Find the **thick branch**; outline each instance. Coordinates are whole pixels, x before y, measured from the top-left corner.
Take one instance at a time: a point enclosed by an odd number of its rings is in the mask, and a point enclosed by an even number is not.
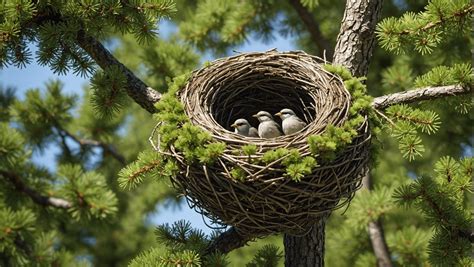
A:
[[[2,176],[12,183],[16,190],[25,194],[28,196],[36,203],[43,206],[49,206],[57,208],[66,209],[71,208],[72,204],[68,201],[63,199],[52,197],[43,196],[38,192],[31,188],[26,185],[17,174],[10,172],[0,170],[0,175]]]
[[[449,85],[451,86],[428,87],[401,92],[378,97],[375,98],[372,104],[373,107],[379,109],[384,109],[392,105],[417,102],[424,100],[430,100],[443,97],[468,94],[472,93],[472,87],[459,85]]]
[[[82,139],[77,137],[68,131],[62,128],[57,126],[58,130],[81,146],[96,146],[101,148],[105,151],[104,152],[108,153],[123,165],[126,165],[126,161],[123,155],[122,155],[116,150],[114,146],[96,140],[86,139]]]
[[[289,0],[290,3],[298,14],[310,34],[312,41],[315,43],[319,50],[320,54],[319,56],[323,56],[325,51],[326,51],[325,55],[329,58],[332,58],[333,54],[333,49],[330,45],[330,43],[321,32],[319,24],[315,19],[311,12],[301,4],[300,0]]]
[[[204,253],[206,255],[217,252],[224,254],[228,253],[233,250],[241,247],[246,245],[250,241],[254,238],[250,236],[242,236],[236,231],[234,227],[231,228],[219,235],[208,247]]]
[[[113,65],[118,67],[126,77],[127,85],[126,87],[127,93],[132,99],[142,107],[151,113],[157,112],[153,104],[161,99],[161,94],[150,87],[149,87],[130,70],[120,62],[97,40],[91,36],[87,35],[84,30],[80,30],[77,35],[76,39],[80,47],[84,49],[89,55],[103,70]]]
[[[352,0],[346,2],[346,7],[336,45],[333,63],[342,65],[348,68],[354,76],[367,76],[368,69],[373,50],[375,38],[374,32],[381,12],[382,4],[383,0]]]
[[[102,69],[106,69],[113,65],[118,67],[122,72],[126,78],[126,90],[128,95],[137,103],[146,110],[152,113],[157,112],[153,104],[161,99],[161,94],[150,87],[149,87],[130,70],[120,62],[97,40],[93,37],[87,34],[84,29],[80,29],[77,33],[76,38],[77,43]],[[38,26],[48,22],[60,22],[64,20],[61,14],[51,9],[50,12],[37,13],[30,21],[24,25],[25,28]]]

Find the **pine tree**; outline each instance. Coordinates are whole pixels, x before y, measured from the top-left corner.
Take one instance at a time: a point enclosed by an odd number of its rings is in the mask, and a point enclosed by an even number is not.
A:
[[[37,265],[93,265],[174,266],[227,266],[231,264],[254,266],[274,266],[282,264],[283,243],[286,266],[322,266],[325,260],[329,266],[389,266],[398,265],[471,266],[472,224],[472,97],[473,69],[468,60],[473,37],[469,35],[474,7],[468,0],[396,1],[347,1],[345,8],[342,2],[302,0],[291,0],[287,2],[206,0],[202,1],[27,1],[13,0],[0,3],[0,67],[22,67],[33,62],[46,66],[58,74],[69,72],[90,78],[91,83],[78,106],[78,96],[64,94],[61,82],[53,81],[18,98],[13,88],[0,88],[0,265],[10,266]],[[148,138],[156,119],[187,121],[174,110],[156,114],[158,110],[177,105],[164,94],[186,78],[182,75],[196,68],[204,54],[218,56],[226,55],[254,35],[269,43],[277,33],[293,37],[300,48],[344,66],[350,72],[343,75],[365,76],[368,93],[375,97],[372,103],[374,134],[371,172],[364,177],[364,185],[345,212],[335,210],[327,221],[319,220],[307,237],[275,236],[249,245],[242,248],[251,238],[241,236],[231,229],[206,235],[185,221],[153,228],[142,218],[154,210],[156,204],[167,199],[176,200],[175,192],[167,186],[166,178],[176,170],[172,162],[165,162],[149,147]],[[186,132],[168,132],[170,140],[180,135],[190,160],[211,161],[223,148],[218,144],[201,150],[193,149],[188,144],[200,144],[210,137],[189,125]],[[60,147],[54,172],[31,162],[32,155],[52,145]],[[170,39],[161,38],[157,32],[159,19],[169,17],[179,30]],[[112,55],[103,43],[113,39],[119,44]],[[29,50],[31,45],[39,47],[35,55]],[[243,151],[252,155],[252,146]]]

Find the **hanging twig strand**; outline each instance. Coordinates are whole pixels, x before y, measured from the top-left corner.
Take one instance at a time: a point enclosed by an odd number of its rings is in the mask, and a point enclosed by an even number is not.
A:
[[[217,60],[202,69],[195,71],[186,85],[178,93],[186,113],[192,123],[211,133],[214,140],[226,143],[226,150],[213,165],[205,166],[198,164],[187,165],[182,154],[171,146],[170,152],[183,170],[171,182],[187,197],[191,206],[214,222],[235,226],[236,231],[245,236],[262,236],[273,233],[282,232],[299,235],[306,233],[314,223],[313,219],[345,204],[351,199],[361,182],[361,169],[367,160],[370,135],[366,119],[358,129],[358,136],[329,163],[314,155],[320,165],[298,183],[286,175],[280,159],[267,165],[260,160],[265,152],[279,148],[297,149],[303,157],[311,154],[307,141],[308,136],[324,134],[328,125],[341,126],[348,119],[351,97],[340,78],[324,70],[321,59],[302,52],[283,52],[269,51],[264,53],[248,53]],[[247,118],[255,127],[257,123],[251,115],[263,110],[274,113],[283,108],[291,108],[308,123],[307,127],[295,134],[269,139],[245,137],[234,133],[229,126],[238,118]],[[255,143],[258,152],[250,156],[242,154],[241,146]],[[242,181],[235,179],[230,173],[233,168],[241,168],[248,176]]]

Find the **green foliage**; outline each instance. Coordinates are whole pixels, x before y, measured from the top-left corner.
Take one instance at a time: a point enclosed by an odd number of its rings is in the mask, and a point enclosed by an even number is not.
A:
[[[392,127],[387,127],[393,137],[397,139],[399,143],[399,148],[405,158],[409,159],[410,161],[415,159],[416,157],[421,156],[425,149],[418,131],[422,133],[432,134],[439,130],[440,124],[439,117],[435,112],[428,110],[423,110],[415,108],[403,104],[401,105],[394,105],[386,109],[387,114],[391,119]]]
[[[22,163],[26,161],[28,154],[28,152],[24,150],[25,141],[23,137],[17,130],[10,128],[7,123],[0,123],[0,167],[7,169],[13,168],[19,164],[17,163]]]
[[[473,158],[466,158],[459,162],[449,157],[446,157],[439,160],[435,165],[436,175],[433,177],[427,176],[423,176],[417,179],[413,182],[402,186],[397,189],[394,196],[398,204],[404,206],[408,206],[415,205],[423,214],[427,222],[431,224],[434,228],[434,235],[430,240],[428,248],[429,260],[433,265],[447,266],[472,264],[472,260],[470,256],[471,246],[468,236],[470,232],[470,227],[472,220],[470,213],[465,207],[468,205],[465,196],[467,190],[471,190],[472,186],[472,173],[474,162]]]
[[[373,190],[361,190],[352,201],[351,204],[353,211],[351,215],[347,221],[349,227],[362,231],[366,228],[369,223],[376,221],[385,214],[389,212],[393,209],[393,202],[391,198],[394,188],[380,187]]]
[[[400,18],[387,18],[381,21],[377,27],[377,36],[382,47],[390,51],[398,54],[407,51],[414,50],[422,54],[428,54],[433,52],[433,50],[449,37],[467,31],[469,27],[469,18],[474,11],[471,1],[467,0],[443,1],[445,0],[432,0],[427,5],[424,12],[417,13],[407,12]]]
[[[108,189],[105,179],[101,174],[90,171],[84,172],[79,166],[71,165],[66,165],[58,167],[58,176],[61,182],[58,191],[59,193],[72,202],[72,206],[69,210],[72,217],[77,220],[95,218],[100,219],[104,219],[115,213],[117,210],[117,200],[113,192]]]
[[[128,99],[125,91],[126,79],[124,75],[121,71],[118,66],[112,66],[104,71],[97,71],[91,80],[91,88],[92,92],[91,99],[91,103],[95,110],[104,118],[109,118],[118,113],[126,104]]]
[[[427,73],[421,76],[416,78],[415,83],[415,87],[440,86],[448,85],[457,84],[468,86],[472,85],[474,78],[473,69],[471,65],[465,63],[463,64],[456,64],[451,67],[443,66],[438,66],[434,68]]]
[[[247,144],[249,145],[245,145],[241,147],[242,151],[244,155],[251,156],[255,154],[256,154],[257,150],[258,149],[256,145],[252,144]]]
[[[210,236],[205,235],[202,231],[198,230],[192,228],[190,223],[181,219],[171,225],[164,224],[157,227],[155,233],[159,243],[165,247],[165,253],[157,247],[140,255],[131,262],[130,266],[150,266],[157,263],[161,266],[229,266],[225,255],[215,254],[206,254],[203,258],[203,252],[212,240]]]
[[[9,108],[14,102],[16,100],[15,95],[15,91],[13,88],[9,87],[5,88],[0,85],[0,122],[8,121],[9,120],[11,115],[9,109]]]
[[[40,147],[44,147],[52,138],[58,125],[63,125],[71,122],[71,111],[74,107],[78,97],[74,95],[63,95],[63,84],[58,81],[51,81],[46,84],[46,94],[41,94],[39,89],[32,89],[27,91],[24,101],[17,100],[11,107],[11,113],[19,123],[23,133],[26,135],[26,139],[31,144]]]
[[[414,225],[409,225],[399,230],[395,231],[391,234],[387,234],[387,243],[391,250],[394,256],[396,256],[396,262],[401,266],[420,266],[426,263],[428,257],[427,252],[427,248],[428,242],[432,234],[427,230],[421,229],[417,229]]]
[[[145,179],[159,179],[170,176],[175,175],[178,170],[177,164],[171,159],[162,157],[161,155],[155,151],[147,150],[139,153],[137,160],[127,166],[120,171],[118,175],[118,182],[120,187],[124,189],[132,189],[134,188]]]
[[[195,10],[186,17],[179,25],[181,37],[194,45],[201,50],[209,49],[218,53],[223,53],[229,48],[244,43],[251,33],[256,33],[264,40],[269,40],[273,38],[272,31],[273,27],[271,22],[275,15],[275,5],[270,1],[241,1],[207,0],[197,2]]]
[[[261,160],[265,163],[268,164],[272,163],[281,159],[287,155],[288,155],[289,151],[288,149],[284,148],[279,148],[275,150],[270,150],[264,153]]]
[[[265,245],[258,251],[257,252],[253,258],[252,261],[247,264],[246,263],[246,267],[272,267],[277,266],[279,261],[280,261],[283,256],[280,250],[277,246],[273,245]]]
[[[300,153],[297,149],[278,148],[278,149],[265,152],[261,160],[267,164],[273,164],[278,163],[285,168],[285,174],[293,180],[296,181],[300,181],[306,175],[311,174],[314,168],[318,166],[316,159],[314,157],[308,156],[302,157]]]
[[[408,65],[402,64],[404,65],[395,65],[390,67],[386,69],[382,72],[382,85],[385,90],[389,92],[396,92],[403,91],[409,89],[413,85],[414,75],[413,71]]]
[[[239,167],[235,167],[230,170],[231,177],[235,179],[243,182],[247,178],[248,174],[246,171]]]

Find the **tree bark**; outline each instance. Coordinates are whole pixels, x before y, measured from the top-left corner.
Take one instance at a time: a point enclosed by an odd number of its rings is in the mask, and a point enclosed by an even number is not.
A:
[[[382,0],[347,0],[346,6],[335,50],[333,63],[346,66],[355,76],[366,76],[373,51],[375,38],[374,34],[376,25],[380,15],[382,4]],[[316,222],[311,231],[305,236],[300,237],[285,235],[284,239],[285,251],[285,266],[299,266],[304,267],[324,266],[324,245],[325,219],[321,219],[320,221]]]
[[[383,0],[348,0],[346,4],[346,8],[337,41],[334,56],[333,63],[343,65],[349,69],[354,76],[366,76],[373,51],[373,47],[375,42],[375,37],[374,33],[381,11]]]
[[[378,97],[373,100],[372,107],[379,109],[384,109],[392,105],[399,104],[418,102],[424,100],[429,100],[444,97],[450,96],[467,94],[472,93],[472,87],[465,86],[459,85],[450,85],[448,86],[432,87],[428,87],[410,90],[403,92],[395,93]]]
[[[317,221],[310,232],[304,236],[294,236],[286,234],[284,236],[285,258],[285,266],[297,267],[316,266],[324,266],[325,223],[330,214],[327,214]]]
[[[204,256],[205,255],[211,254],[216,252],[220,253],[225,254],[233,250],[246,245],[250,241],[254,238],[251,236],[244,236],[240,234],[236,231],[233,226],[226,231],[222,233],[216,238],[211,242],[204,252]]]
[[[91,58],[103,69],[106,69],[115,66],[119,68],[126,78],[126,86],[125,88],[128,95],[137,103],[146,110],[153,114],[157,111],[153,104],[157,102],[161,99],[161,94],[145,84],[142,80],[136,77],[134,73],[120,62],[97,40],[91,36],[87,35],[84,30],[80,30],[77,35],[76,39],[79,46],[86,51]]]

